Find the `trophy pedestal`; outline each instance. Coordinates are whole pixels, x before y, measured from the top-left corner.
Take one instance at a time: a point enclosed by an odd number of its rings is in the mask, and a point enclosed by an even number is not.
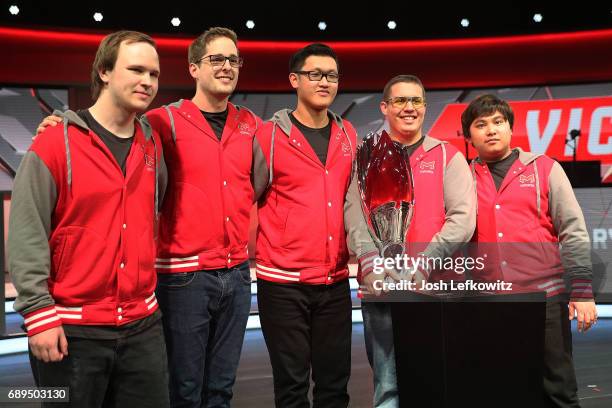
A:
[[[391,302],[398,387],[401,407],[497,407],[544,407],[542,383],[545,307],[543,292],[518,294],[486,295],[472,293],[428,294],[402,292],[403,300]]]

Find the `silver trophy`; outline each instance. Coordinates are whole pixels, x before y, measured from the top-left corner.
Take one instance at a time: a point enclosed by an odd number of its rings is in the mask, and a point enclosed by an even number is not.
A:
[[[381,254],[385,258],[390,257],[394,258],[398,255],[402,256],[405,252],[405,239],[413,215],[414,199],[414,186],[411,168],[406,154],[402,151],[402,147],[392,141],[384,130],[381,134],[371,133],[366,136],[357,149],[357,170],[358,184],[362,206],[369,229],[373,236],[377,238]]]

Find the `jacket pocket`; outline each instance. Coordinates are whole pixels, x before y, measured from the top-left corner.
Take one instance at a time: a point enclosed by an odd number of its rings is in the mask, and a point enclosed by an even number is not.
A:
[[[118,243],[110,245],[93,230],[89,228],[77,226],[69,226],[64,229],[65,243],[60,259],[59,270],[53,280],[54,290],[54,297],[57,303],[73,304],[80,303],[89,303],[104,297],[109,285],[113,285],[115,272],[112,268]]]
[[[65,271],[65,267],[64,263],[66,251],[67,246],[69,246],[69,239],[67,233],[60,233],[53,238],[50,244],[52,248],[53,253],[52,258],[52,267],[50,277],[53,281],[61,280],[62,276]]]
[[[281,250],[284,254],[286,259],[296,266],[301,265],[305,266],[312,262],[324,262],[325,250],[327,243],[323,225],[326,220],[313,218],[313,213],[307,209],[292,207],[287,214],[283,236],[281,242]]]
[[[138,294],[149,294],[154,291],[156,279],[155,266],[156,248],[153,233],[150,227],[146,227],[143,234],[139,237],[138,242]]]

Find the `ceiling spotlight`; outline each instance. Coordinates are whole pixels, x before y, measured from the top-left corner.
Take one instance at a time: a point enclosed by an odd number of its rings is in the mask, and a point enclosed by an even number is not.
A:
[[[171,22],[172,26],[176,27],[180,26],[181,22],[181,20],[177,17],[175,17],[171,19]]]
[[[9,7],[9,11],[11,15],[15,15],[19,14],[19,9],[16,5],[12,5]]]
[[[463,18],[460,23],[462,27],[467,28],[469,26],[470,22],[467,18]]]
[[[534,22],[538,23],[542,21],[543,17],[542,14],[538,13],[537,13],[535,14],[534,14],[533,18]]]
[[[387,23],[387,27],[392,30],[394,30],[397,26],[396,22],[392,20]]]
[[[246,27],[249,29],[253,29],[255,26],[255,22],[252,20],[247,20],[246,23]]]
[[[103,17],[102,13],[98,12],[95,12],[93,16],[94,20],[97,22],[98,22],[102,21]]]
[[[327,24],[323,21],[322,21],[318,23],[318,26],[319,30],[323,31],[326,30],[327,26]]]

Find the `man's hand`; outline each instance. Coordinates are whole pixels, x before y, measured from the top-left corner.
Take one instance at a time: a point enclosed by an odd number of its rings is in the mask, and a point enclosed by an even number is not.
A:
[[[58,116],[52,115],[45,117],[41,123],[39,125],[36,130],[36,135],[34,138],[40,134],[42,132],[49,126],[55,126],[60,123],[62,122],[62,118]]]
[[[62,326],[58,326],[44,331],[33,336],[29,337],[29,345],[32,353],[36,358],[45,362],[58,362],[68,355],[68,344]]]
[[[595,302],[592,300],[588,301],[569,301],[569,320],[573,320],[575,316],[577,317],[578,327],[578,332],[585,332],[591,328],[595,324],[597,320],[597,312]]]
[[[379,297],[382,291],[387,292],[389,290],[380,290],[383,288],[383,284],[387,276],[397,282],[401,280],[400,276],[398,274],[395,270],[385,268],[384,272],[379,274],[372,272],[367,275],[363,279],[363,283],[366,287],[367,293],[372,294]],[[375,285],[380,289],[376,290],[374,283],[377,281],[381,282]]]

